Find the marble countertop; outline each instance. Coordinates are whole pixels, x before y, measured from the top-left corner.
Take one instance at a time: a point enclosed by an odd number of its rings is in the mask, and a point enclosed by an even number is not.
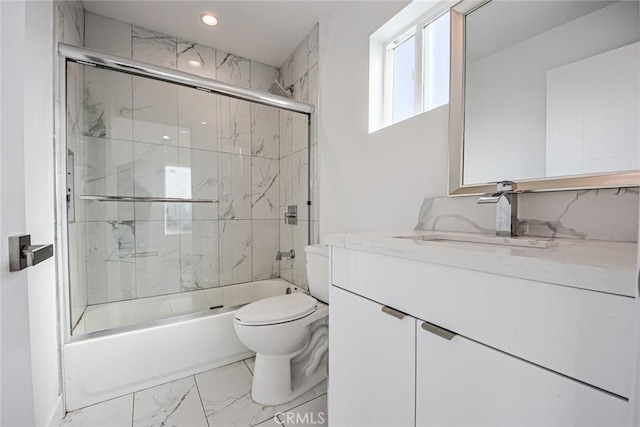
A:
[[[637,276],[637,243],[571,239],[527,238],[542,241],[551,241],[551,247],[543,248],[501,246],[490,244],[460,243],[401,238],[398,236],[454,236],[462,239],[466,236],[479,236],[475,233],[464,233],[416,230],[416,231],[339,234],[326,235],[323,240],[325,245],[374,253],[478,271],[584,289],[632,297],[636,296]]]

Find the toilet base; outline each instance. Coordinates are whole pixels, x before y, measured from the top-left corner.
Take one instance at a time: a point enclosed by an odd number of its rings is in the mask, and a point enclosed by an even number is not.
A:
[[[327,372],[325,367],[321,367],[314,374],[307,376],[302,375],[297,378],[291,379],[291,358],[297,354],[283,355],[278,356],[259,354],[256,355],[251,395],[252,399],[257,403],[270,406],[277,405],[291,401],[303,394],[322,382],[327,378]]]

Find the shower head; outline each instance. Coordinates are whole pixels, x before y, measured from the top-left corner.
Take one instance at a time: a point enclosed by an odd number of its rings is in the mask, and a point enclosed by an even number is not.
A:
[[[269,89],[269,92],[273,94],[291,99],[293,94],[293,85],[291,85],[286,88],[284,88],[281,84],[274,80],[272,84]]]

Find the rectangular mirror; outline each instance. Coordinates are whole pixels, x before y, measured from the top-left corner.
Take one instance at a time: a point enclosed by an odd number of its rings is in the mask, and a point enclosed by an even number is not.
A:
[[[638,0],[606,1],[583,0],[561,1],[493,1],[463,1],[452,9],[449,191],[451,195],[481,193],[496,188],[488,183],[505,180],[516,181],[520,191],[548,191],[568,189],[640,186],[640,12]]]

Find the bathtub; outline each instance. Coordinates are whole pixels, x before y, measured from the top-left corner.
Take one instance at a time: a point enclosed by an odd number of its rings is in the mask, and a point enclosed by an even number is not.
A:
[[[63,346],[63,369],[66,410],[70,411],[225,365],[247,358],[254,354],[237,339],[233,325],[233,317],[236,310],[243,305],[267,297],[286,294],[287,288],[294,292],[301,290],[283,279],[267,280],[166,296],[89,306],[74,329],[74,335],[70,342]]]

